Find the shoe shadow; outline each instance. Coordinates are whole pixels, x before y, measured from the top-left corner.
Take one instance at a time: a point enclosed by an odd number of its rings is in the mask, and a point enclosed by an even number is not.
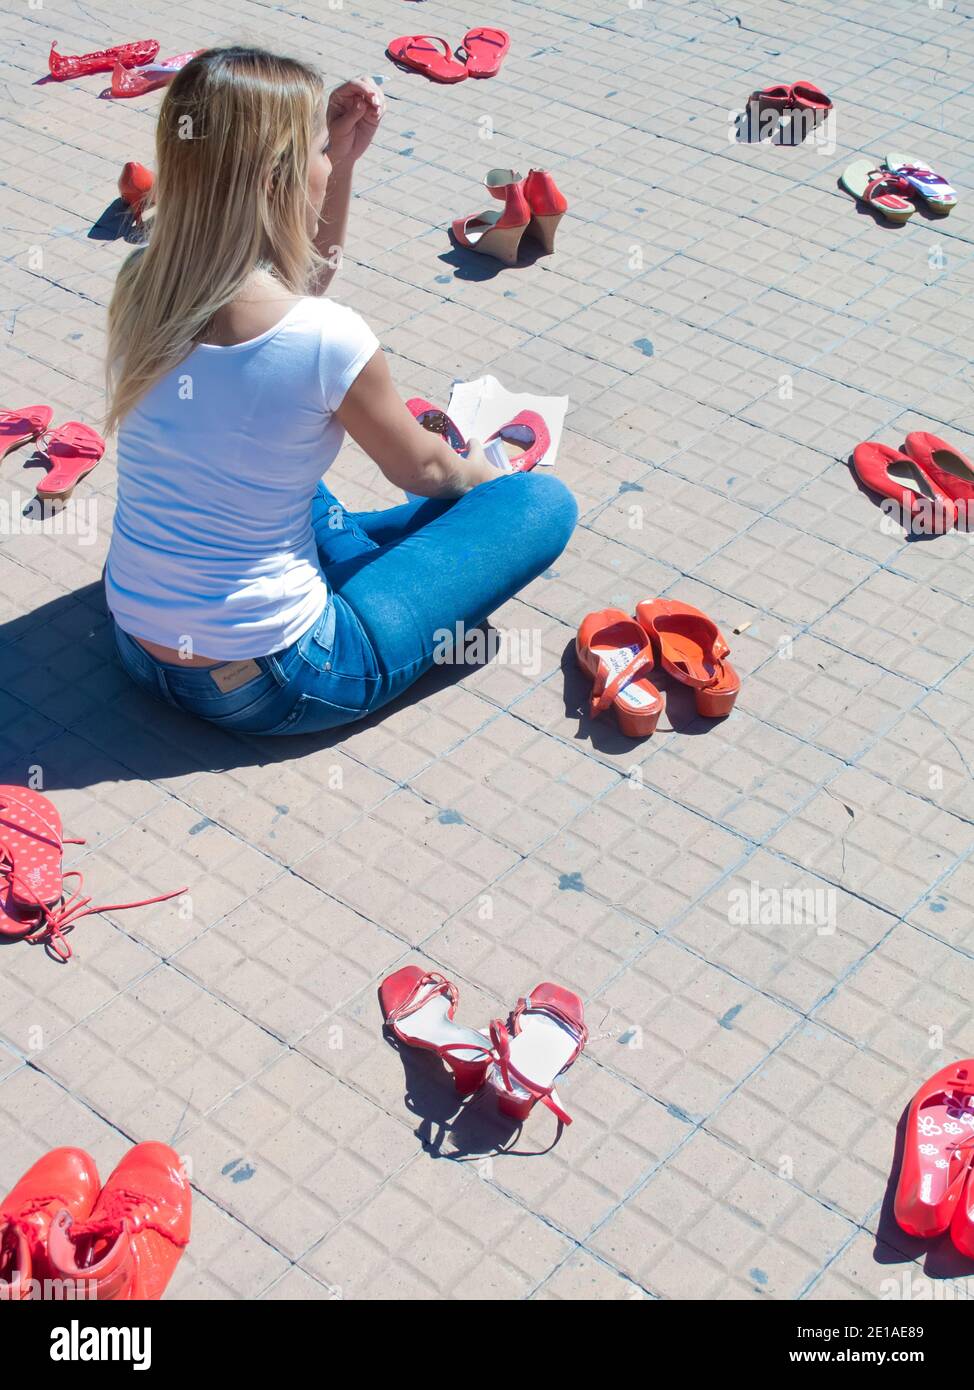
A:
[[[127,203],[121,198],[116,198],[105,210],[89,230],[88,238],[103,241],[112,241],[122,239],[129,243],[136,245],[144,244],[147,239],[147,229],[137,224]]]
[[[493,257],[463,247],[457,240],[451,228],[449,233],[451,242],[451,250],[441,254],[438,258],[442,263],[454,270],[454,278],[461,281],[482,282],[491,280],[504,271],[519,271],[529,268],[549,254],[540,244],[526,235],[520,245],[517,265],[509,266]]]

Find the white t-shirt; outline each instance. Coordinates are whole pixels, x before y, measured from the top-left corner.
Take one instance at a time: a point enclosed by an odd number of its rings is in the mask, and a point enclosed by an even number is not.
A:
[[[108,605],[120,627],[132,636],[177,649],[191,639],[192,653],[227,661],[269,655],[290,645],[316,621],[328,600],[311,525],[311,503],[316,484],[337,457],[345,432],[333,415],[355,378],[380,346],[358,314],[327,299],[303,298],[276,326],[249,342],[231,346],[198,345],[178,367],[161,379],[126,417],[118,437],[118,500],[105,578]]]

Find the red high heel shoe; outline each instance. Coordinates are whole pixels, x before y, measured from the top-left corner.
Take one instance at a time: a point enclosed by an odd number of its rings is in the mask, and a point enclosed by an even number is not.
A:
[[[63,55],[57,52],[56,42],[52,42],[49,57],[49,72],[54,79],[60,81],[101,72],[112,72],[117,62],[125,68],[142,66],[151,63],[158,53],[160,45],[157,40],[142,40],[76,56]]]
[[[69,1211],[61,1211],[51,1224],[48,1242],[49,1261],[56,1277],[89,1283],[99,1301],[160,1300],[191,1235],[191,1192],[178,1155],[164,1143],[148,1142],[134,1146],[112,1172],[89,1215],[76,1220]]]
[[[46,451],[51,467],[46,476],[37,484],[36,493],[41,500],[63,500],[69,498],[76,485],[94,469],[104,454],[106,442],[93,428],[76,421],[69,421],[47,436]]]
[[[555,1082],[576,1060],[588,1040],[581,999],[573,992],[551,983],[541,983],[534,989],[528,999],[520,999],[509,1020],[509,1029],[499,1020],[490,1024],[491,1037],[497,1053],[497,1060],[490,1072],[488,1082],[496,1094],[499,1111],[512,1118],[523,1122],[539,1100],[568,1126],[573,1122],[556,1097]]]
[[[476,1091],[483,1083],[492,1055],[489,1042],[484,1035],[453,1022],[459,998],[458,988],[440,974],[411,964],[386,977],[379,989],[379,998],[386,1025],[401,1043],[436,1053],[452,1072],[457,1092],[466,1095]]]
[[[663,705],[663,697],[647,676],[654,666],[653,648],[640,624],[621,610],[609,609],[588,614],[579,627],[576,639],[576,657],[580,669],[593,680],[590,708],[590,717],[595,718],[612,706],[621,732],[629,738],[649,737],[655,731]]]
[[[20,410],[8,410],[0,411],[0,461],[9,453],[27,442],[36,440],[42,437],[51,421],[53,411],[51,407],[44,405],[33,405]]]
[[[553,252],[557,228],[568,207],[567,200],[558,187],[550,173],[544,170],[532,169],[526,179],[522,179],[518,172],[508,169],[492,169],[485,177],[485,186],[494,198],[503,198],[508,184],[515,183],[521,185],[531,213],[528,235],[540,242],[547,252]]]
[[[56,1213],[66,1212],[71,1220],[84,1220],[89,1216],[99,1192],[100,1181],[94,1160],[86,1152],[73,1148],[56,1148],[38,1160],[22,1177],[0,1205],[0,1301],[28,1299],[32,1294],[31,1281],[43,1281],[58,1277],[50,1264],[47,1247],[50,1228]]]
[[[126,161],[118,180],[119,193],[130,209],[137,224],[141,224],[145,206],[155,182],[154,174],[145,166],[134,161]]]
[[[205,50],[200,49],[170,57],[147,67],[141,71],[131,71],[120,63],[116,63],[112,76],[111,91],[114,99],[128,98],[142,95],[169,84],[180,70],[195,57]]]
[[[467,249],[492,256],[510,266],[516,263],[520,242],[531,221],[532,214],[520,182],[511,182],[499,190],[491,190],[495,197],[503,197],[505,204],[503,212],[488,210],[480,214],[456,219],[452,225],[453,234],[460,245]]]
[[[657,651],[664,670],[678,681],[695,689],[696,712],[707,719],[723,718],[731,712],[740,691],[740,680],[734,669],[724,659],[729,653],[729,647],[716,625],[698,609],[675,600],[657,599],[642,602],[637,606],[636,618]]]
[[[902,1164],[894,1202],[894,1214],[899,1225],[909,1235],[922,1238],[938,1236],[951,1226],[968,1176],[972,1155],[970,1144],[974,1126],[974,1112],[969,1101],[974,1094],[974,1059],[964,1059],[940,1070],[928,1079],[915,1095],[908,1112]],[[957,1229],[960,1239],[966,1240],[969,1209],[966,1204]]]
[[[957,517],[957,509],[953,498],[943,490],[923,466],[931,457],[930,451],[921,448],[920,441],[933,436],[911,435],[920,458],[899,451],[877,442],[867,442],[857,445],[853,453],[853,467],[861,482],[872,492],[895,501],[899,506],[904,526],[910,529],[914,520],[921,522],[929,516],[933,533],[940,534],[954,527]]]

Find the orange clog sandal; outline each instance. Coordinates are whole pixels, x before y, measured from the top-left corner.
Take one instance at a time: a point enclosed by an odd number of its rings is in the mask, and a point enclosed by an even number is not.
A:
[[[630,739],[652,736],[663,708],[663,699],[657,688],[647,677],[654,664],[652,647],[639,623],[619,609],[607,609],[588,614],[579,627],[576,640],[576,654],[579,668],[594,681],[589,711],[593,719],[612,706],[620,729]]]
[[[58,1277],[50,1265],[47,1250],[50,1227],[56,1214],[64,1212],[73,1220],[85,1220],[91,1212],[100,1188],[100,1181],[94,1160],[82,1150],[71,1148],[56,1148],[38,1160],[22,1177],[0,1205],[0,1301],[20,1300],[32,1297],[32,1281],[43,1281]]]
[[[697,713],[706,718],[724,718],[731,712],[740,690],[740,681],[736,672],[724,659],[729,653],[729,647],[716,625],[700,610],[676,600],[655,599],[644,601],[637,606],[636,615],[638,622],[657,650],[663,669],[675,679],[695,689]]]
[[[191,1229],[191,1190],[177,1153],[163,1143],[147,1142],[132,1147],[110,1176],[88,1216],[77,1219],[67,1210],[58,1213],[51,1225],[48,1243],[49,1260],[56,1277],[78,1281],[85,1280],[98,1301],[160,1300],[189,1241]]]
[[[913,1098],[908,1114],[902,1163],[894,1203],[894,1212],[898,1225],[910,1236],[925,1238],[938,1236],[950,1227],[955,1241],[967,1241],[971,1223],[969,1171],[971,1166],[974,1129],[974,1059],[964,1059],[938,1071],[926,1081]],[[967,1184],[966,1202],[960,1200]],[[956,1216],[958,1223],[956,1234],[952,1223]],[[974,1240],[969,1248],[974,1253]]]

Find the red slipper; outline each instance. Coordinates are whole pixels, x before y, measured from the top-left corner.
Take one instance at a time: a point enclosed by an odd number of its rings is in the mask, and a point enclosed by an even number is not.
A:
[[[47,439],[47,453],[52,466],[43,480],[37,485],[36,492],[39,498],[48,500],[65,499],[70,495],[77,483],[95,468],[105,451],[105,442],[92,427],[70,420],[55,430]]]
[[[542,417],[534,411],[522,410],[509,422],[496,431],[485,441],[485,445],[499,439],[506,445],[512,472],[528,472],[543,460],[551,444],[549,431]]]
[[[908,1112],[902,1164],[894,1202],[894,1214],[899,1225],[909,1235],[922,1238],[937,1236],[950,1226],[968,1175],[972,1156],[970,1143],[974,1130],[974,1111],[971,1107],[971,1098],[974,1094],[974,1059],[965,1059],[942,1069],[929,1078],[915,1095]]]
[[[740,680],[735,670],[725,659],[729,652],[728,645],[714,622],[697,608],[675,600],[656,599],[644,601],[637,606],[636,618],[658,651],[662,667],[678,681],[694,689],[697,713],[706,718],[722,718],[731,713],[740,690]]]
[[[914,520],[936,535],[950,529],[956,524],[956,503],[926,472],[914,458],[885,445],[872,441],[858,444],[853,453],[853,466],[858,477],[870,491],[895,501],[900,508],[902,524],[910,530]],[[928,529],[925,522],[929,518],[932,524]]]
[[[52,42],[49,57],[49,70],[52,77],[59,81],[102,72],[112,72],[117,62],[126,68],[139,66],[151,63],[158,53],[160,45],[157,40],[143,40],[77,56],[62,55],[56,51],[56,42]]]
[[[84,1220],[89,1216],[100,1190],[100,1181],[94,1160],[81,1149],[57,1148],[44,1155],[20,1179],[0,1205],[0,1301],[28,1299],[34,1293],[31,1281],[41,1282],[57,1277],[48,1259],[48,1238],[52,1221],[58,1213],[67,1212],[72,1219]],[[83,1292],[76,1292],[75,1297],[84,1297]],[[48,1291],[46,1297],[54,1297],[53,1291]]]
[[[466,34],[458,52],[465,55],[467,75],[474,78],[489,78],[497,73],[510,46],[510,36],[504,31],[492,28],[479,27],[470,31]]]
[[[469,74],[466,66],[454,58],[449,43],[442,38],[426,35],[396,37],[388,46],[387,54],[397,64],[420,72],[432,80],[443,83],[455,83],[466,79]]]
[[[20,410],[8,410],[0,411],[0,459],[25,443],[40,438],[50,423],[53,413],[52,407],[44,405],[33,405]]]
[[[937,487],[950,498],[963,503],[968,508],[974,506],[974,466],[958,451],[954,449],[943,439],[926,432],[915,432],[908,435],[905,442],[905,451]]]
[[[430,432],[441,435],[455,452],[462,453],[467,447],[467,441],[453,421],[444,411],[422,398],[412,398],[406,402],[407,407],[421,425]]]
[[[159,1301],[191,1236],[191,1190],[178,1155],[163,1143],[147,1142],[132,1147],[108,1178],[89,1215],[75,1220],[69,1212],[62,1210],[51,1224],[48,1246],[50,1263],[57,1277],[76,1285],[84,1281],[94,1288],[93,1297],[100,1301]]]

